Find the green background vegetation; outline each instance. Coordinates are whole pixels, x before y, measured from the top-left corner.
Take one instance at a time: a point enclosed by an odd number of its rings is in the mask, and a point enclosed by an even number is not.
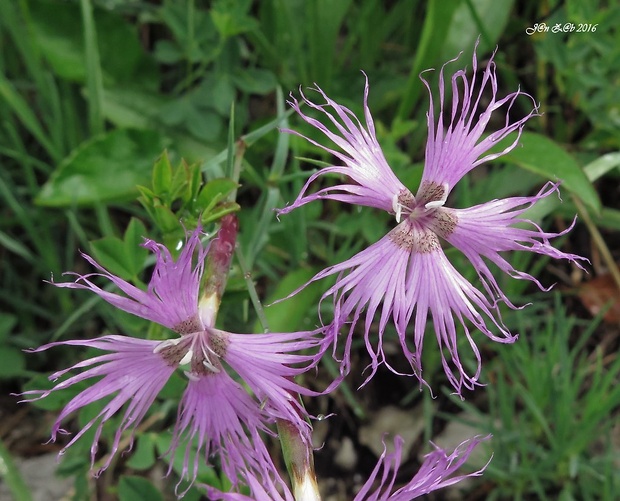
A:
[[[331,434],[354,437],[381,404],[424,409],[425,430],[419,448],[452,421],[466,422],[477,433],[493,433],[494,458],[484,475],[472,484],[468,499],[614,500],[620,497],[618,421],[620,363],[618,322],[605,299],[618,300],[620,277],[614,263],[620,258],[620,31],[620,9],[615,2],[479,0],[417,1],[289,0],[250,1],[19,0],[0,2],[0,376],[4,394],[48,386],[47,375],[88,355],[68,348],[27,356],[22,350],[56,340],[93,337],[105,332],[145,337],[162,335],[152,325],[114,310],[94,296],[48,285],[65,271],[87,272],[78,248],[93,255],[113,272],[140,285],[148,281],[149,256],[138,246],[144,235],[174,246],[184,231],[202,220],[209,232],[223,213],[240,211],[239,260],[235,261],[219,321],[229,331],[248,332],[261,330],[247,290],[247,274],[265,304],[284,296],[326,265],[336,263],[378,239],[392,223],[386,215],[332,203],[314,203],[276,221],[273,209],[292,202],[315,163],[331,159],[307,142],[276,130],[291,127],[317,139],[317,133],[287,110],[285,95],[314,83],[361,116],[364,70],[370,79],[370,105],[387,159],[401,180],[415,192],[421,173],[426,132],[427,94],[417,75],[463,53],[452,68],[469,67],[475,41],[479,38],[478,59],[482,65],[495,48],[501,94],[520,88],[534,96],[544,115],[529,121],[520,146],[507,156],[477,170],[460,183],[449,204],[458,208],[500,197],[533,193],[548,180],[562,179],[563,204],[553,196],[529,215],[551,231],[563,230],[579,213],[576,229],[555,245],[592,259],[588,274],[529,255],[510,256],[514,263],[548,285],[558,282],[554,293],[543,294],[529,284],[502,276],[500,284],[516,304],[533,303],[523,311],[506,311],[506,324],[521,336],[514,346],[493,345],[480,337],[486,387],[466,396],[465,402],[443,390],[434,402],[410,379],[381,376],[367,390],[383,399],[364,397],[352,377],[335,395],[307,405],[310,409],[343,417],[347,424]],[[88,476],[91,432],[65,455],[57,475],[75,477],[74,499],[158,500],[171,494],[155,488],[148,476],[170,444],[169,428],[183,383],[182,378],[173,379],[140,429],[133,453],[119,459],[96,483]],[[54,415],[79,387],[28,406],[15,406],[15,397],[3,397],[3,418],[14,425],[2,430],[0,454],[8,468],[4,478],[16,500],[31,499],[27,481],[16,474],[14,458],[36,453],[30,445],[44,442]],[[316,284],[291,300],[264,310],[272,331],[292,331],[316,326],[316,304],[326,284]],[[601,313],[594,319],[584,306],[587,282],[606,278],[611,271],[610,293],[595,302]],[[435,345],[428,342],[425,378],[438,390],[446,383]],[[575,32],[526,34],[526,28],[543,21],[550,27],[574,23]],[[26,442],[14,438],[24,420],[36,423],[39,431]],[[450,259],[476,284],[475,273],[458,253],[449,250]],[[98,412],[95,404],[66,425],[74,431]],[[199,480],[222,486],[218,470],[204,467]],[[335,368],[326,361],[318,375],[326,382]],[[361,345],[355,370],[360,373],[367,364]],[[317,453],[318,475],[329,473],[319,463],[330,459]],[[104,443],[114,431],[114,420],[105,427]],[[330,473],[351,488],[345,473]],[[512,111],[527,114],[526,99]],[[384,392],[379,384],[392,384],[397,391]],[[173,459],[173,471],[179,472],[181,457]],[[237,188],[237,205],[226,197]],[[427,75],[436,86],[437,71]],[[240,172],[239,187],[231,181]]]

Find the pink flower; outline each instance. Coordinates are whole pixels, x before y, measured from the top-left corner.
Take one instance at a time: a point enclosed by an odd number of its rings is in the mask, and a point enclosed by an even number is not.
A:
[[[486,261],[491,261],[513,278],[530,280],[543,287],[533,276],[513,268],[500,252],[520,250],[532,252],[558,259],[566,259],[580,267],[581,257],[559,251],[551,246],[550,239],[565,234],[570,228],[559,234],[547,232],[521,216],[526,209],[558,190],[558,185],[549,183],[534,196],[508,198],[465,209],[446,208],[446,200],[457,182],[472,169],[513,149],[517,144],[525,122],[538,113],[533,98],[519,90],[499,99],[493,53],[481,77],[477,75],[477,59],[474,51],[472,76],[469,80],[462,69],[451,76],[452,103],[445,99],[444,65],[439,74],[439,114],[435,118],[433,97],[428,83],[422,79],[430,93],[430,106],[427,114],[428,136],[423,177],[415,195],[398,180],[390,168],[377,141],[372,117],[367,104],[369,87],[367,78],[364,93],[364,125],[351,111],[332,100],[319,88],[315,89],[327,103],[318,105],[301,94],[305,104],[324,115],[331,124],[332,129],[303,112],[294,97],[290,104],[304,120],[319,130],[338,147],[334,149],[305,138],[335,156],[341,163],[321,169],[311,176],[294,202],[278,212],[283,215],[313,200],[326,199],[379,208],[395,216],[396,226],[377,242],[348,260],[319,272],[310,282],[336,275],[336,282],[322,297],[333,297],[335,313],[326,338],[336,353],[339,331],[348,324],[341,371],[345,375],[350,369],[350,347],[357,322],[363,319],[365,344],[371,358],[369,380],[382,362],[389,366],[381,345],[389,319],[394,321],[402,350],[417,377],[423,383],[421,360],[423,341],[427,320],[432,320],[446,375],[458,394],[479,384],[481,357],[472,336],[472,328],[498,342],[511,343],[516,339],[502,323],[497,302],[516,308],[501,290]],[[477,272],[484,292],[475,287],[456,270],[442,249],[442,241],[451,244],[465,254]],[[477,369],[472,375],[466,372],[457,349],[457,331],[461,327],[477,361]],[[309,187],[318,178],[330,172],[347,176],[347,181],[309,193]],[[533,109],[521,119],[511,121],[509,114],[519,95],[531,100]],[[492,115],[500,112],[505,115],[504,127],[482,138]],[[492,145],[515,131],[515,140],[500,153],[488,153]],[[378,333],[371,336],[370,331],[378,315]],[[482,95],[491,99],[483,104]]]
[[[226,332],[215,328],[214,295],[199,300],[205,260],[209,247],[201,244],[201,230],[190,233],[177,261],[163,245],[147,240],[143,245],[156,255],[156,264],[146,291],[139,289],[109,272],[88,256],[84,256],[99,272],[87,275],[77,275],[75,283],[55,283],[59,287],[90,290],[119,309],[161,324],[175,333],[177,337],[161,341],[138,339],[117,335],[102,336],[98,339],[54,342],[32,351],[37,352],[63,345],[83,346],[103,350],[104,354],[85,360],[52,375],[50,379],[58,382],[52,389],[26,392],[32,401],[44,398],[51,393],[87,381],[92,384],[77,394],[62,410],[52,429],[52,439],[65,432],[60,423],[71,414],[94,402],[110,397],[102,411],[81,430],[62,450],[61,454],[89,429],[96,426],[95,438],[91,450],[91,458],[94,465],[98,444],[104,423],[117,413],[122,413],[120,424],[109,447],[110,452],[102,470],[109,466],[125,432],[133,433],[174,371],[181,368],[187,377],[187,386],[180,403],[170,454],[190,443],[198,444],[195,454],[186,446],[182,477],[194,482],[200,461],[219,455],[222,469],[235,486],[240,478],[251,474],[263,484],[285,487],[261,437],[261,433],[274,434],[269,426],[277,419],[285,419],[298,427],[303,437],[310,442],[311,427],[307,421],[307,414],[295,395],[316,395],[295,383],[294,378],[316,364],[316,356],[299,354],[320,345],[316,332],[279,333],[246,335]],[[232,236],[223,231],[211,244],[211,250],[231,254],[236,232],[236,225]],[[91,280],[96,275],[111,281],[123,294],[105,291]],[[213,287],[222,289],[224,283],[206,279]],[[59,379],[76,370],[81,371],[66,379]],[[238,381],[244,381],[249,391]]]
[[[463,466],[479,443],[490,438],[477,436],[462,443],[450,454],[446,451],[436,446],[434,450],[425,456],[424,461],[419,470],[411,480],[401,487],[395,487],[399,468],[401,464],[403,440],[399,435],[394,438],[394,452],[388,453],[386,447],[370,476],[355,497],[353,501],[410,501],[435,490],[454,485],[468,477],[481,476],[488,463],[478,470],[468,474],[457,475],[458,470]],[[293,501],[294,497],[288,489],[283,492],[279,491],[274,484],[263,484],[251,475],[247,482],[251,487],[252,492],[250,496],[238,493],[222,493],[214,489],[208,489],[209,494],[212,499],[227,501]]]
[[[412,479],[404,486],[394,490],[397,473],[401,462],[403,439],[398,435],[394,441],[395,451],[388,454],[385,448],[370,477],[356,496],[354,501],[409,501],[438,489],[453,485],[467,477],[480,476],[488,464],[473,473],[455,476],[454,475],[467,460],[474,449],[481,442],[491,437],[475,437],[459,445],[449,456],[446,451],[436,446],[435,450],[426,455],[420,469]],[[379,486],[371,492],[372,487],[379,479]]]

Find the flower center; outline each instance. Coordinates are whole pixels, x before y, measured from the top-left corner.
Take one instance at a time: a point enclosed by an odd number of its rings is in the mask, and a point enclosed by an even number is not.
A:
[[[185,373],[189,379],[196,379],[202,376],[219,373],[222,369],[221,360],[225,355],[228,342],[226,333],[215,329],[202,329],[191,333],[185,333],[179,338],[162,341],[154,350],[154,353],[158,353],[168,365],[176,367],[183,366],[189,366]]]
[[[393,206],[398,224],[388,235],[391,240],[398,246],[411,252],[429,253],[441,249],[439,237],[445,238],[451,234],[456,227],[458,220],[455,212],[444,207],[448,193],[448,186],[430,182],[424,182],[420,187],[415,197],[407,190],[403,190],[394,198]]]

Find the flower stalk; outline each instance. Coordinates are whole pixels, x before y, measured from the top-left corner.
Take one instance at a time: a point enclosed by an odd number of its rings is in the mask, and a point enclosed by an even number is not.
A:
[[[293,496],[296,501],[319,501],[321,500],[314,468],[314,462],[312,444],[307,442],[302,435],[298,427],[289,421],[280,419],[276,421],[285,463],[293,488]]]
[[[235,214],[227,214],[221,220],[221,225],[216,239],[214,239],[209,248],[206,258],[203,291],[203,295],[199,304],[200,314],[203,319],[209,319],[209,323],[215,323],[215,319],[217,314],[225,288],[232,258],[235,247],[238,230],[238,220]]]

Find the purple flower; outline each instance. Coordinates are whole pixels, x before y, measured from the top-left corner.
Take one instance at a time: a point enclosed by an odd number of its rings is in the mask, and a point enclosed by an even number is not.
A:
[[[466,478],[482,475],[488,463],[478,470],[468,474],[455,475],[459,469],[463,466],[479,443],[490,438],[477,436],[460,444],[451,454],[435,445],[435,449],[424,457],[424,461],[419,470],[411,480],[401,487],[395,488],[398,471],[401,464],[403,440],[399,435],[394,438],[394,451],[388,454],[386,447],[370,476],[355,497],[353,501],[409,501],[436,490],[453,485]],[[293,501],[294,497],[288,489],[281,493],[274,485],[265,485],[250,475],[248,482],[252,489],[252,495],[248,496],[240,493],[222,493],[213,489],[207,489],[211,498],[227,501]],[[314,496],[307,499],[316,499]]]
[[[377,141],[372,117],[367,104],[369,86],[367,78],[364,93],[364,126],[349,109],[331,100],[320,88],[314,89],[326,100],[325,104],[315,104],[302,94],[304,103],[325,116],[331,123],[331,128],[303,112],[297,100],[293,98],[290,104],[304,120],[319,130],[339,148],[333,149],[307,138],[312,143],[337,157],[342,163],[321,169],[311,176],[294,203],[279,211],[281,215],[316,199],[329,199],[383,209],[396,217],[396,226],[379,241],[346,261],[321,271],[310,282],[336,274],[336,282],[322,297],[333,297],[335,314],[326,339],[333,347],[336,356],[338,332],[349,323],[340,371],[345,374],[350,370],[350,348],[356,323],[363,318],[365,343],[371,358],[369,380],[382,362],[387,364],[381,343],[390,317],[395,324],[402,350],[417,377],[423,382],[421,360],[426,320],[432,320],[446,374],[458,394],[479,384],[481,357],[472,337],[472,327],[497,342],[510,343],[516,339],[503,324],[499,311],[499,301],[516,308],[501,290],[486,261],[490,261],[514,278],[531,280],[544,289],[534,277],[513,267],[500,253],[506,251],[522,250],[571,261],[578,266],[582,257],[561,252],[551,246],[550,239],[567,233],[548,233],[521,215],[526,209],[558,190],[558,185],[549,183],[537,195],[496,200],[466,209],[447,208],[445,203],[455,184],[470,170],[513,149],[517,144],[525,122],[538,112],[532,97],[518,90],[499,99],[495,65],[492,55],[480,79],[474,50],[472,77],[468,79],[465,70],[459,70],[451,76],[452,103],[445,98],[444,64],[439,75],[439,114],[435,118],[433,97],[428,83],[422,79],[429,91],[428,134],[424,170],[420,185],[415,195],[398,180],[390,168]],[[442,249],[442,240],[452,245],[466,256],[477,271],[484,293],[469,282],[452,265]],[[473,375],[466,372],[457,350],[457,331],[461,326],[477,361],[477,369]],[[309,193],[309,185],[328,172],[348,176],[348,181]],[[509,114],[519,95],[532,101],[533,110],[519,120],[511,120]],[[482,138],[492,115],[499,112],[505,115],[504,127]],[[515,140],[500,153],[488,153],[492,146],[515,131]],[[378,312],[378,342],[372,342],[370,330]]]
[[[315,364],[316,356],[299,354],[304,350],[316,348],[320,341],[315,332],[246,335],[230,333],[214,328],[218,299],[208,295],[199,300],[205,260],[210,248],[201,244],[201,231],[198,229],[189,235],[177,261],[163,245],[147,240],[143,245],[156,255],[156,264],[146,292],[107,271],[88,256],[84,256],[99,272],[87,275],[77,275],[76,283],[55,283],[59,287],[90,290],[117,308],[165,326],[178,336],[162,341],[137,339],[118,335],[107,335],[96,339],[50,343],[32,351],[37,352],[63,345],[84,346],[106,352],[51,375],[50,380],[57,381],[70,371],[81,370],[75,375],[59,381],[52,389],[26,392],[32,401],[44,398],[51,393],[87,381],[92,385],[77,394],[62,410],[52,429],[52,439],[65,432],[60,423],[72,413],[92,403],[109,397],[102,411],[92,420],[62,449],[61,454],[89,429],[97,427],[91,451],[91,459],[94,464],[103,424],[118,412],[122,413],[120,424],[109,447],[110,454],[100,471],[109,466],[125,432],[129,432],[132,441],[135,430],[172,374],[179,368],[184,369],[188,382],[180,403],[170,454],[191,443],[197,444],[197,449],[186,446],[182,477],[194,482],[200,461],[219,454],[222,469],[235,486],[239,477],[251,475],[264,485],[285,488],[261,437],[261,433],[274,434],[269,426],[277,419],[285,419],[298,427],[303,438],[310,442],[311,427],[307,421],[307,414],[296,396],[317,394],[296,384],[294,378]],[[230,256],[236,234],[235,226],[230,244],[224,231],[211,244],[211,249],[223,248]],[[121,290],[122,295],[103,290],[91,280],[95,275],[105,278]],[[223,290],[223,282],[204,277],[218,289]]]
[[[403,439],[398,435],[394,441],[395,451],[388,454],[385,448],[383,453],[369,478],[355,498],[355,501],[408,501],[441,488],[453,485],[467,477],[480,476],[488,464],[473,473],[457,476],[453,476],[461,466],[465,463],[476,446],[482,441],[491,437],[475,437],[462,443],[449,455],[439,447],[435,446],[435,450],[426,455],[423,463],[417,474],[404,486],[393,491],[396,477],[401,462]],[[379,478],[379,485],[375,491],[370,491]]]

